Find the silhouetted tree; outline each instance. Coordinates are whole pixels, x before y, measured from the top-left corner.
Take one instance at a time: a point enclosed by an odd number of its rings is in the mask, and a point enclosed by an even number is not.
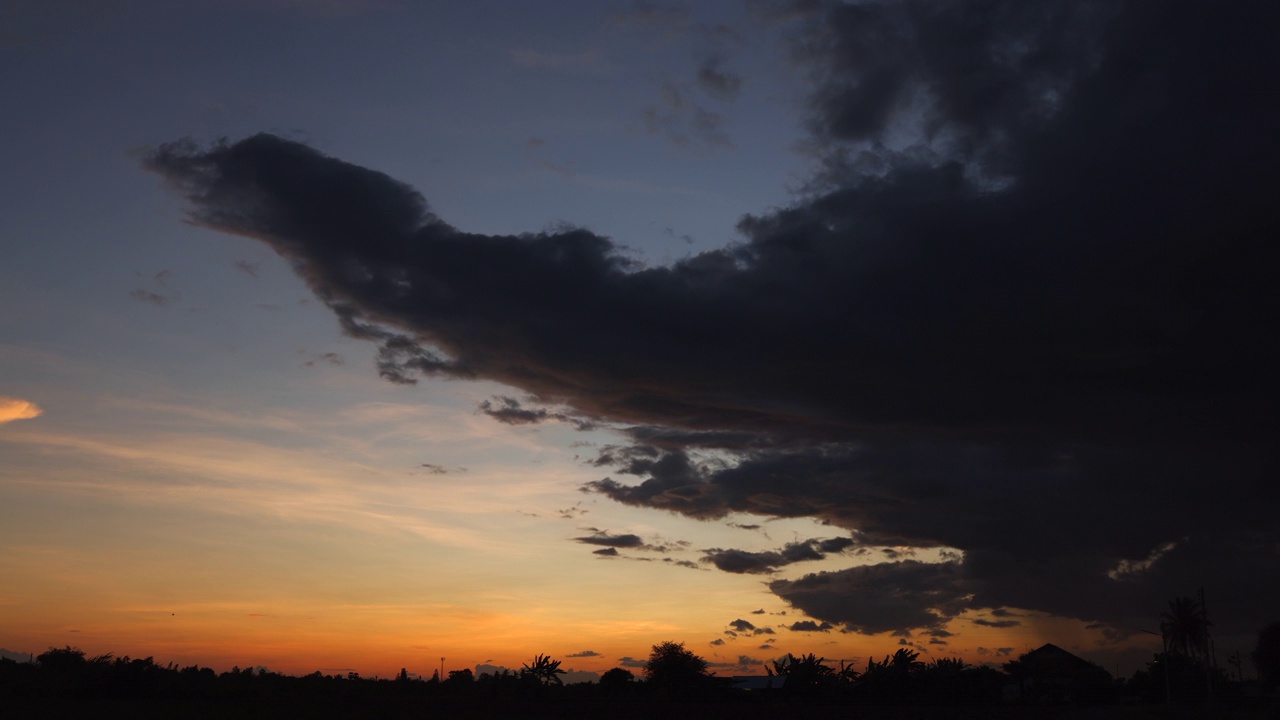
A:
[[[837,675],[842,682],[846,684],[854,684],[862,674],[851,664],[846,665],[842,660],[840,669]]]
[[[543,685],[563,685],[560,675],[565,674],[564,670],[560,669],[561,661],[551,659],[549,655],[538,654],[534,659],[532,663],[523,665],[521,672],[523,676],[534,678]]]
[[[708,678],[707,661],[685,648],[683,643],[668,641],[654,646],[643,671],[647,681],[656,687],[673,688],[683,688],[699,684]]]
[[[789,653],[772,664],[772,668],[766,666],[767,673],[785,678],[783,687],[791,691],[813,690],[835,680],[835,671],[825,664],[825,658],[820,658],[811,653],[797,658]]]
[[[892,656],[886,656],[882,663],[869,658],[867,667],[858,680],[858,687],[867,696],[877,699],[902,699],[914,694],[917,673],[925,665],[917,659],[920,653],[900,647]]]
[[[1195,659],[1181,653],[1155,653],[1145,669],[1137,671],[1126,683],[1126,690],[1152,703],[1164,703],[1167,698],[1175,702],[1198,702],[1205,699],[1209,684],[1205,674],[1211,674],[1213,684],[1220,686],[1227,681],[1221,670],[1214,670]]]
[[[1189,658],[1208,658],[1209,628],[1211,624],[1206,617],[1201,603],[1189,597],[1178,597],[1169,602],[1168,610],[1161,614],[1160,629],[1169,651],[1181,654]]]
[[[61,649],[51,647],[44,653],[36,657],[36,661],[42,670],[61,675],[69,675],[83,672],[89,662],[86,658],[83,650],[68,646]]]
[[[465,668],[458,670],[454,670],[448,671],[447,681],[452,682],[470,682],[474,680],[474,676],[473,671],[469,668]]]
[[[614,687],[626,685],[630,683],[634,680],[634,674],[625,668],[615,667],[602,674],[599,680],[599,684],[603,687]]]
[[[1258,674],[1260,682],[1269,685],[1280,684],[1280,623],[1272,623],[1259,631],[1256,647],[1251,653],[1251,657]]]

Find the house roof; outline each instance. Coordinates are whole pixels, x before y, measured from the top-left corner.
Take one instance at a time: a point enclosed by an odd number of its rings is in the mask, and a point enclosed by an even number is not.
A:
[[[1079,657],[1051,643],[1046,644],[1023,655],[1020,659],[1024,666],[1042,674],[1065,676],[1073,676],[1083,672],[1087,673],[1106,672],[1103,668]]]

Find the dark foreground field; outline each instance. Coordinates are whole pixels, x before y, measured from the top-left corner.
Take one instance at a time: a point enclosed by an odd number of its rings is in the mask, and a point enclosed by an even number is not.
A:
[[[307,699],[269,698],[258,699],[158,698],[135,699],[115,698],[79,699],[40,698],[6,699],[0,707],[0,717],[6,720],[79,719],[91,720],[256,719],[306,718],[310,719],[367,718],[374,720],[528,718],[639,720],[683,718],[763,720],[780,718],[884,720],[944,719],[1053,720],[1280,720],[1280,706],[1275,703],[1246,703],[1208,707],[1199,706],[1119,705],[1084,707],[983,707],[871,706],[842,703],[804,703],[768,700],[733,702],[684,702],[651,700],[538,702],[441,700],[427,703],[407,698],[390,698],[377,702],[338,698]]]

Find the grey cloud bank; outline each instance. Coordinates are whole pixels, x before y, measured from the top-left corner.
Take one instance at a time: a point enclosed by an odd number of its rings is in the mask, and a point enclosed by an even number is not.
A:
[[[1125,627],[1147,621],[1171,595],[1210,589],[1220,632],[1249,634],[1269,620],[1280,583],[1275,477],[1279,296],[1272,287],[1280,230],[1276,165],[1276,8],[1262,3],[909,3],[814,6],[795,39],[796,57],[812,69],[811,144],[824,166],[809,192],[786,209],[742,218],[740,243],[659,267],[638,266],[607,238],[582,229],[502,237],[466,233],[433,214],[424,198],[402,182],[270,134],[205,146],[185,141],[158,146],[144,162],[187,197],[196,224],[260,239],[289,260],[350,335],[381,344],[380,373],[407,384],[420,375],[496,379],[588,422],[611,423],[634,443],[601,455],[616,474],[588,488],[619,502],[710,520],[734,513],[818,519],[849,531],[850,545],[955,548],[964,557],[939,564],[905,560],[770,581],[771,591],[818,620],[865,632],[929,628],[971,608],[1022,608]],[[772,555],[714,548],[707,557],[724,571],[755,572],[794,562],[784,549]],[[483,409],[505,423],[528,423],[569,417],[500,398]],[[613,549],[641,542],[632,535],[575,539]],[[704,449],[731,455],[734,462],[708,462]]]

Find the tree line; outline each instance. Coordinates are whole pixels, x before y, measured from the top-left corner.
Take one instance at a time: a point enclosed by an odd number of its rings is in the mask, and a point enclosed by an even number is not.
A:
[[[539,653],[519,669],[474,675],[470,668],[427,679],[412,677],[403,668],[395,679],[365,678],[356,673],[290,676],[259,669],[234,669],[220,673],[206,667],[156,663],[152,657],[138,659],[108,655],[89,657],[76,647],[51,648],[26,664],[0,658],[0,704],[24,701],[31,705],[53,698],[66,702],[107,698],[194,699],[207,702],[269,700],[294,703],[363,704],[385,701],[411,708],[425,703],[487,700],[620,702],[656,699],[706,699],[739,702],[818,701],[875,705],[948,705],[1102,703],[1128,696],[1154,702],[1199,702],[1211,699],[1225,700],[1240,692],[1245,679],[1238,667],[1234,676],[1215,662],[1207,620],[1200,602],[1178,597],[1161,617],[1162,651],[1128,680],[1116,679],[1100,667],[1054,648],[1061,656],[1046,660],[1038,650],[996,667],[970,665],[955,657],[924,662],[917,651],[905,648],[861,666],[832,663],[814,654],[784,656],[766,665],[768,679],[749,690],[734,688],[734,680],[711,673],[708,661],[674,640],[655,644],[638,675],[620,666],[604,672],[597,683],[564,684],[560,661]],[[1273,691],[1280,678],[1280,622],[1263,628],[1252,656],[1260,685]]]

